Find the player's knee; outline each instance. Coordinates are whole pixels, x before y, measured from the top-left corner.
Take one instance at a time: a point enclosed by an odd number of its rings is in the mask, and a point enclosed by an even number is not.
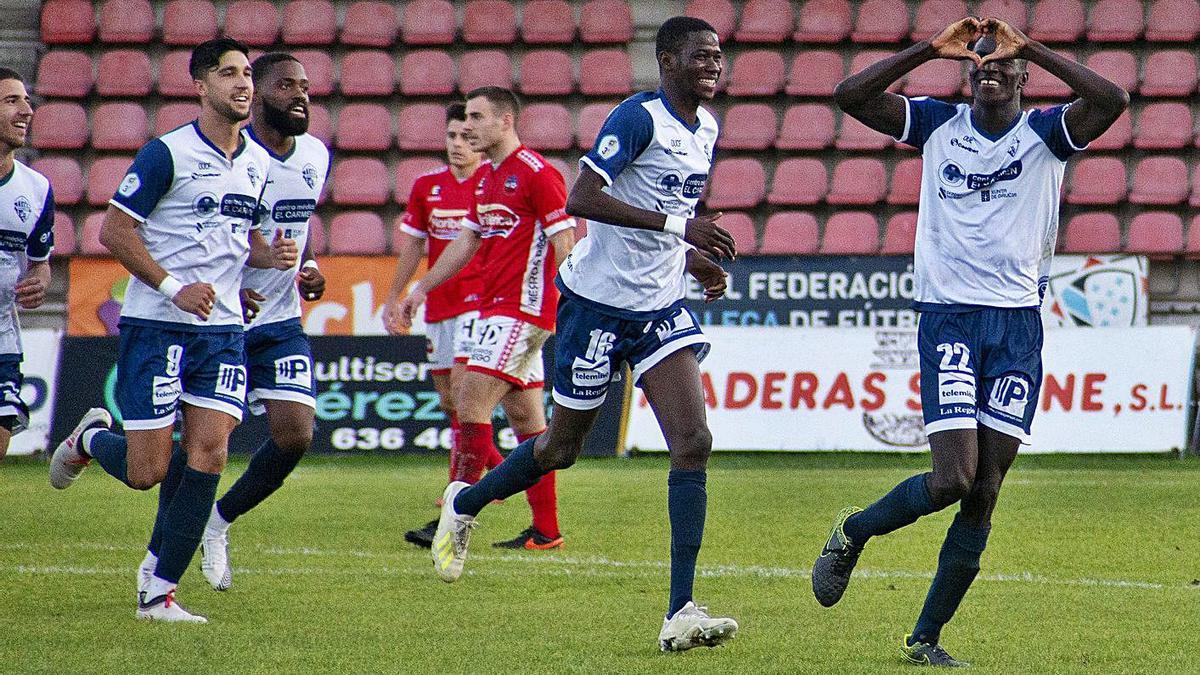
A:
[[[312,444],[313,432],[311,426],[299,425],[276,431],[272,434],[272,439],[277,447],[282,451],[289,454],[304,454]]]
[[[982,476],[977,479],[972,489],[972,501],[976,502],[990,513],[990,510],[996,505],[1001,487],[1001,480],[999,476],[990,476]]]
[[[927,486],[931,500],[936,507],[943,508],[964,499],[972,492],[973,477],[963,470],[935,472],[928,478]]]
[[[129,466],[126,475],[128,486],[136,490],[149,490],[159,484],[164,480],[166,472],[166,467],[155,467]]]
[[[578,457],[582,448],[582,441],[576,442],[572,439],[565,441],[561,439],[557,440],[550,438],[545,434],[535,442],[533,451],[535,459],[540,467],[547,471],[554,471],[567,469],[573,465]]]
[[[712,435],[706,426],[697,426],[682,434],[672,437],[668,443],[673,466],[690,469],[701,469],[705,467],[712,448]]]

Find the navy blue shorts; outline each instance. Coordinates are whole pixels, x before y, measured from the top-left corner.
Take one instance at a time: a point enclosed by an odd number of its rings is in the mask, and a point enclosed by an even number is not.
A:
[[[553,396],[556,403],[577,410],[595,409],[603,403],[610,383],[619,372],[622,363],[629,363],[634,384],[639,386],[642,375],[669,355],[686,347],[692,348],[701,361],[711,347],[694,314],[681,303],[657,313],[648,320],[623,318],[604,313],[585,300],[564,292],[558,303]]]
[[[20,355],[0,355],[0,417],[14,417],[10,431],[13,435],[27,428],[29,419],[29,411],[27,405],[21,398],[20,394],[23,382],[23,375],[20,369]]]
[[[974,429],[981,424],[1028,443],[1031,426],[1038,403],[1042,377],[1043,328],[1039,311],[1034,308],[983,308],[961,313],[924,312],[920,315],[918,330],[923,415],[927,434],[953,429]]]
[[[116,398],[126,430],[152,430],[172,425],[180,401],[199,407],[218,410],[241,421],[247,387],[246,369],[243,362],[244,336],[239,326],[236,331],[199,331],[177,328],[181,324],[155,323],[146,321],[130,322],[124,319],[119,325],[120,339],[117,369]]]
[[[245,361],[249,375],[249,386],[248,399],[250,410],[255,414],[261,414],[265,411],[262,400],[281,400],[299,402],[315,409],[315,397],[311,345],[298,318],[254,327],[247,331],[245,337]]]

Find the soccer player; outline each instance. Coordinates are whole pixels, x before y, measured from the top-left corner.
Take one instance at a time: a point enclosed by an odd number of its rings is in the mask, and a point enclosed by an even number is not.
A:
[[[241,419],[247,384],[243,350],[243,323],[239,292],[244,265],[290,269],[297,259],[295,242],[277,233],[270,245],[253,224],[270,165],[268,152],[248,139],[240,124],[249,117],[253,87],[247,47],[235,40],[221,37],[195,47],[188,66],[202,104],[199,119],[151,141],[142,147],[111,201],[100,234],[101,242],[133,274],[122,310],[116,398],[124,419],[124,436],[110,431],[111,417],[102,407],[90,410],[55,451],[50,466],[50,484],[59,489],[70,487],[92,458],[126,486],[144,491],[163,481],[172,455],[172,434],[177,411],[182,411],[182,445],[188,459],[165,515],[154,573],[139,593],[137,618],[177,622],[206,622],[206,618],[188,612],[174,600],[175,587],[193,557],[212,506],[226,458],[229,434]]]
[[[454,402],[459,422],[457,472],[477,478],[488,458],[496,453],[491,422],[494,409],[507,396],[507,403],[520,396],[519,410],[530,411],[518,440],[523,442],[546,429],[542,398],[544,380],[541,348],[555,328],[554,306],[558,296],[552,280],[557,261],[564,259],[574,244],[574,221],[566,212],[566,187],[562,175],[539,154],[520,143],[515,127],[520,105],[515,93],[499,87],[485,87],[468,92],[462,130],[474,150],[487,156],[458,236],[442,251],[437,261],[396,311],[401,327],[407,329],[413,316],[429,294],[468,265],[478,251],[481,278],[481,324]],[[533,524],[514,539],[496,544],[501,547],[543,550],[562,546],[563,539],[558,525],[555,475],[551,473],[524,487],[533,515]],[[464,481],[452,481],[451,485],[467,485]]]
[[[23,356],[20,329],[16,308],[35,309],[43,303],[52,276],[48,260],[53,244],[52,226],[55,212],[52,188],[47,178],[15,159],[15,151],[24,146],[33,112],[30,98],[20,75],[11,69],[0,67],[0,206],[0,227],[4,235],[0,242],[0,460],[5,456],[12,436],[27,428],[29,412],[20,395],[23,378],[20,367]]]
[[[458,481],[448,486],[433,549],[436,572],[447,583],[459,579],[477,514],[494,499],[507,497],[536,482],[547,472],[571,466],[580,453],[612,379],[624,361],[631,366],[633,382],[642,388],[658,419],[670,450],[671,470],[668,479],[668,513],[671,526],[671,574],[669,602],[658,640],[663,651],[680,651],[703,645],[716,646],[733,637],[739,625],[731,618],[710,617],[692,598],[696,561],[701,544],[706,510],[706,465],[711,446],[698,364],[709,348],[693,313],[684,305],[687,271],[699,278],[711,299],[724,294],[725,278],[721,268],[685,243],[722,258],[734,256],[733,238],[715,223],[721,214],[693,216],[708,177],[718,132],[716,119],[699,104],[712,98],[724,63],[716,32],[706,21],[678,16],[662,24],[655,39],[661,89],[629,97],[609,114],[592,149],[581,161],[581,173],[568,202],[568,212],[591,221],[588,234],[559,267],[559,335],[555,352],[554,409],[547,433],[519,445],[500,465],[472,487]]]
[[[921,517],[959,502],[960,509],[948,531],[938,559],[938,568],[915,628],[902,645],[903,657],[916,664],[960,666],[939,644],[941,630],[954,613],[979,570],[1000,486],[1021,444],[1028,442],[1042,376],[1042,327],[1039,309],[1057,236],[1060,191],[1066,160],[1103,133],[1128,106],[1128,93],[1082,65],[1062,57],[1000,20],[968,18],[842,81],[834,94],[840,108],[866,125],[921,150],[924,158],[915,254],[921,393],[925,426],[931,449],[933,470],[910,478],[864,510],[851,507],[840,512],[812,573],[813,591],[821,605],[832,606],[842,597],[859,556],[869,539],[902,528]],[[923,97],[909,99],[886,92],[888,86],[921,64],[936,58],[969,60],[972,102],[953,105]],[[1048,109],[1022,110],[1021,92],[1028,79],[1026,62],[1033,62],[1070,85],[1080,98]]]
[[[472,149],[463,128],[466,122],[465,103],[455,102],[446,107],[446,145],[448,165],[419,177],[412,187],[402,223],[396,275],[385,302],[384,323],[391,334],[406,334],[399,312],[400,302],[428,244],[429,267],[435,265],[443,250],[458,236],[483,171],[480,154]],[[492,444],[484,461],[460,461],[455,393],[460,385],[478,333],[481,284],[479,267],[480,257],[475,255],[463,270],[429,293],[425,307],[426,327],[434,386],[439,395],[439,405],[451,422],[450,481],[459,480],[472,484],[478,480],[484,468],[494,468],[503,458]],[[542,397],[515,389],[502,398],[501,403],[518,438],[540,433],[545,427]],[[562,545],[561,535],[553,539],[541,534],[536,521],[533,528],[501,546],[513,548],[546,549]],[[429,549],[437,523],[436,518],[422,527],[405,532],[406,541]],[[549,484],[535,487],[530,504],[554,503],[554,491]],[[537,521],[542,512],[554,513],[543,508],[533,514]],[[549,531],[558,527],[541,523]]]

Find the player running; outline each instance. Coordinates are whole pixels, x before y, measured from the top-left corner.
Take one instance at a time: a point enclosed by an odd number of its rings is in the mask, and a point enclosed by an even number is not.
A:
[[[295,243],[278,232],[270,245],[253,224],[270,165],[269,155],[242,132],[240,123],[249,117],[253,87],[247,47],[234,39],[220,38],[196,46],[188,66],[202,104],[199,119],[151,141],[142,147],[111,201],[100,234],[101,243],[133,274],[121,313],[116,399],[124,420],[125,436],[110,431],[111,417],[102,407],[90,410],[55,451],[50,466],[50,483],[57,489],[68,488],[93,458],[110,474],[133,489],[146,490],[163,481],[169,469],[176,412],[182,410],[182,444],[188,460],[164,515],[158,557],[152,576],[140,591],[137,618],[205,623],[206,618],[188,612],[174,600],[175,587],[193,557],[212,506],[226,458],[229,434],[241,419],[247,382],[243,351],[243,324],[239,290],[244,265],[290,269],[297,259]]]
[[[707,179],[718,132],[715,118],[699,104],[713,98],[723,62],[717,35],[711,26],[698,18],[676,17],[661,25],[656,40],[661,89],[629,97],[609,115],[592,150],[581,161],[581,174],[567,202],[569,213],[591,220],[588,235],[560,266],[559,338],[556,344],[553,412],[547,433],[522,444],[472,488],[458,481],[448,486],[433,550],[436,571],[445,582],[460,578],[476,516],[493,499],[507,497],[538,481],[546,472],[571,466],[579,455],[613,378],[623,362],[630,364],[634,382],[642,388],[656,414],[670,450],[671,470],[668,479],[668,513],[671,526],[671,596],[658,641],[664,652],[721,644],[734,636],[739,624],[731,618],[710,617],[692,598],[696,562],[702,539],[706,508],[706,465],[711,446],[698,364],[709,346],[692,312],[685,307],[686,270],[697,276],[711,299],[724,294],[724,271],[685,243],[717,256],[733,258],[733,238],[714,223],[721,214],[693,217]]]
[[[428,266],[435,265],[443,250],[459,235],[462,218],[466,217],[482,172],[480,154],[472,149],[463,129],[466,120],[465,103],[455,102],[446,107],[446,145],[448,165],[419,177],[412,187],[402,222],[396,275],[384,305],[384,324],[392,335],[406,334],[399,311],[404,292],[423,256],[428,241]],[[434,386],[439,395],[439,404],[451,423],[450,481],[459,480],[472,484],[479,480],[484,468],[494,468],[503,459],[493,444],[483,461],[461,461],[458,439],[459,424],[454,395],[461,384],[471,352],[477,339],[481,285],[478,255],[463,270],[429,293],[425,307],[426,330]],[[542,398],[513,389],[500,400],[514,432],[520,439],[541,432],[545,427]],[[561,536],[552,539],[540,533],[536,526],[512,541],[497,544],[509,548],[549,549],[562,545]],[[406,541],[429,549],[437,526],[437,519],[405,533]],[[554,492],[551,485],[535,486],[531,504],[547,501],[553,506]],[[557,531],[557,526],[541,525],[549,531]]]
[[[886,534],[958,502],[960,509],[948,531],[939,556],[937,572],[913,632],[904,641],[901,652],[910,663],[961,667],[939,644],[941,629],[950,620],[979,570],[1000,486],[1022,443],[1028,443],[1042,377],[1040,305],[1057,236],[1060,188],[1067,159],[1103,133],[1128,105],[1128,93],[1087,68],[1058,55],[1000,20],[967,18],[841,82],[834,93],[839,107],[866,125],[921,150],[924,157],[915,257],[922,404],[934,470],[908,479],[865,510],[849,507],[838,514],[829,540],[813,567],[812,588],[820,604],[830,607],[841,599],[862,549],[871,537]],[[918,66],[937,57],[971,61],[972,103],[953,105],[923,97],[909,99],[886,92],[887,87]],[[1064,106],[1022,111],[1021,92],[1028,79],[1025,62],[1031,61],[1070,85],[1080,98]]]
[[[0,227],[4,235],[0,242],[0,460],[5,456],[12,436],[26,429],[29,419],[29,410],[20,396],[23,379],[20,367],[23,352],[17,308],[34,309],[42,305],[51,277],[49,257],[53,244],[54,199],[49,179],[15,159],[15,151],[24,146],[33,114],[30,98],[20,75],[11,69],[0,67],[0,206]]]
[[[496,454],[491,421],[496,405],[505,399],[507,412],[517,409],[529,412],[517,434],[520,443],[544,432],[542,347],[555,328],[554,306],[558,295],[552,280],[557,261],[566,257],[574,243],[574,220],[565,212],[566,190],[562,175],[539,154],[523,145],[515,132],[520,102],[511,91],[497,87],[485,87],[468,92],[463,127],[472,149],[487,156],[458,237],[444,248],[436,262],[397,310],[399,325],[407,330],[416,311],[431,292],[467,266],[478,251],[481,280],[481,323],[455,401],[460,430],[455,444],[458,448],[456,471],[462,476],[478,478],[489,458]],[[555,474],[550,473],[524,486],[533,515],[533,524],[514,539],[496,544],[504,548],[549,549],[563,545],[557,517]],[[467,485],[458,479],[450,485]]]

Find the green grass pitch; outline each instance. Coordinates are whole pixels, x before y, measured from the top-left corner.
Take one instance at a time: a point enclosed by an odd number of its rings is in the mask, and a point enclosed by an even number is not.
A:
[[[916,619],[951,512],[943,512],[869,544],[845,599],[833,609],[821,609],[811,595],[807,572],[840,506],[866,503],[927,464],[923,456],[815,455],[717,455],[710,464],[708,519],[696,599],[741,622],[740,635],[725,648],[661,655],[656,645],[667,588],[666,462],[662,457],[584,461],[559,476],[561,515],[568,548],[558,553],[498,554],[488,545],[527,526],[528,509],[521,497],[484,511],[463,580],[451,586],[436,580],[427,553],[403,543],[402,532],[435,516],[432,502],[445,478],[444,459],[423,457],[310,457],[281,491],[231,529],[234,587],[224,594],[211,591],[194,565],[179,588],[180,601],[211,619],[207,626],[151,625],[134,620],[135,568],[142,556],[157,493],[123,489],[94,466],[66,493],[50,489],[43,461],[9,458],[0,469],[0,672],[77,673],[512,673],[541,672],[854,673],[911,672],[899,661],[897,645]],[[1159,457],[1021,457],[1002,493],[982,573],[942,638],[951,653],[983,672],[1200,673],[1200,462]],[[244,469],[245,459],[234,459],[221,488]]]

